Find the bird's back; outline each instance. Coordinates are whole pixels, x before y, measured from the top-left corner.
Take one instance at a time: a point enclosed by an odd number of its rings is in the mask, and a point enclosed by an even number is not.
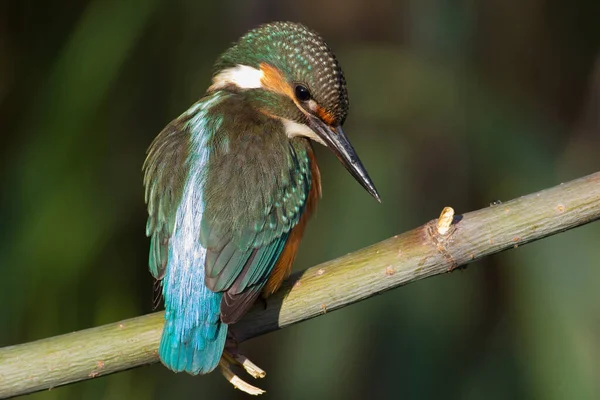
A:
[[[223,349],[228,324],[236,322],[252,304],[267,282],[283,252],[288,263],[281,261],[275,283],[271,280],[270,287],[278,287],[293,261],[301,233],[293,228],[300,222],[310,195],[314,171],[312,149],[306,139],[289,140],[282,132],[281,122],[267,116],[253,113],[243,97],[237,94],[218,92],[201,100],[161,132],[151,147],[146,165],[146,188],[150,215],[147,232],[151,237],[150,269],[157,279],[162,279],[162,290],[165,301],[166,321],[159,353],[162,361],[171,369],[195,374],[208,372],[216,367]],[[294,240],[286,245],[290,236]]]

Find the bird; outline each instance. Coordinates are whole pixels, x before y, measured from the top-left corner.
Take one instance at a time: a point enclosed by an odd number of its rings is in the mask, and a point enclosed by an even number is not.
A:
[[[194,375],[210,373],[224,360],[241,361],[237,355],[227,358],[228,327],[238,321],[260,297],[265,299],[278,290],[289,274],[307,223],[321,196],[321,178],[312,143],[326,146],[371,196],[380,201],[378,192],[342,128],[348,113],[349,102],[345,78],[339,63],[326,42],[315,32],[301,24],[290,22],[271,22],[249,31],[220,56],[214,65],[212,82],[202,97],[161,131],[149,146],[143,168],[145,195],[148,214],[145,234],[150,238],[149,269],[159,286],[165,306],[165,322],[158,353],[162,363],[170,370]],[[243,365],[250,374],[263,376],[262,371],[249,361]]]

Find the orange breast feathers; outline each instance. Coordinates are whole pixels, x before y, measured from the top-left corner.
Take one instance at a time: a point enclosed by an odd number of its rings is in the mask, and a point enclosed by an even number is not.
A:
[[[312,180],[309,194],[307,200],[305,209],[296,226],[292,229],[282,252],[262,292],[262,297],[266,298],[274,293],[280,288],[282,283],[290,274],[307,222],[313,212],[316,208],[317,203],[321,196],[321,183],[320,172],[317,165],[314,153],[311,146],[308,153],[310,160],[310,164]]]

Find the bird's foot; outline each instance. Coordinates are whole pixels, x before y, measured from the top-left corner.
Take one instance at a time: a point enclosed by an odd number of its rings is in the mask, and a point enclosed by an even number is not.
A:
[[[267,373],[252,362],[246,357],[238,353],[236,344],[226,347],[219,363],[221,371],[224,376],[234,387],[252,395],[259,395],[265,393],[265,391],[248,383],[235,374],[231,369],[231,365],[241,367],[250,375],[254,378],[264,378]]]
[[[228,351],[223,352],[223,359],[224,357],[228,363],[242,367],[250,375],[255,379],[259,378],[263,378],[266,376],[266,372],[261,369],[246,357],[238,353],[231,353]]]

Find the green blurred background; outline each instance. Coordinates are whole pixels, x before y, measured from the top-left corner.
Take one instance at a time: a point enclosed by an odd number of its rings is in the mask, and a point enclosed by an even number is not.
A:
[[[0,346],[22,343],[152,312],[153,282],[147,270],[147,248],[141,167],[147,146],[161,129],[202,95],[209,83],[212,62],[233,41],[250,28],[271,20],[292,20],[305,23],[322,34],[336,52],[347,77],[352,109],[345,128],[381,193],[383,204],[375,203],[324,148],[318,149],[325,193],[317,214],[309,226],[295,268],[303,269],[412,228],[436,217],[444,206],[452,205],[459,213],[488,206],[600,170],[600,2],[596,0],[553,1],[331,0],[194,1],[138,0],[69,0],[54,2],[12,0],[0,3],[0,270]],[[463,271],[423,281],[244,344],[242,350],[269,373],[260,384],[273,399],[600,399],[600,222],[477,262]],[[33,399],[246,399],[217,373],[196,378],[154,365],[29,396]]]

